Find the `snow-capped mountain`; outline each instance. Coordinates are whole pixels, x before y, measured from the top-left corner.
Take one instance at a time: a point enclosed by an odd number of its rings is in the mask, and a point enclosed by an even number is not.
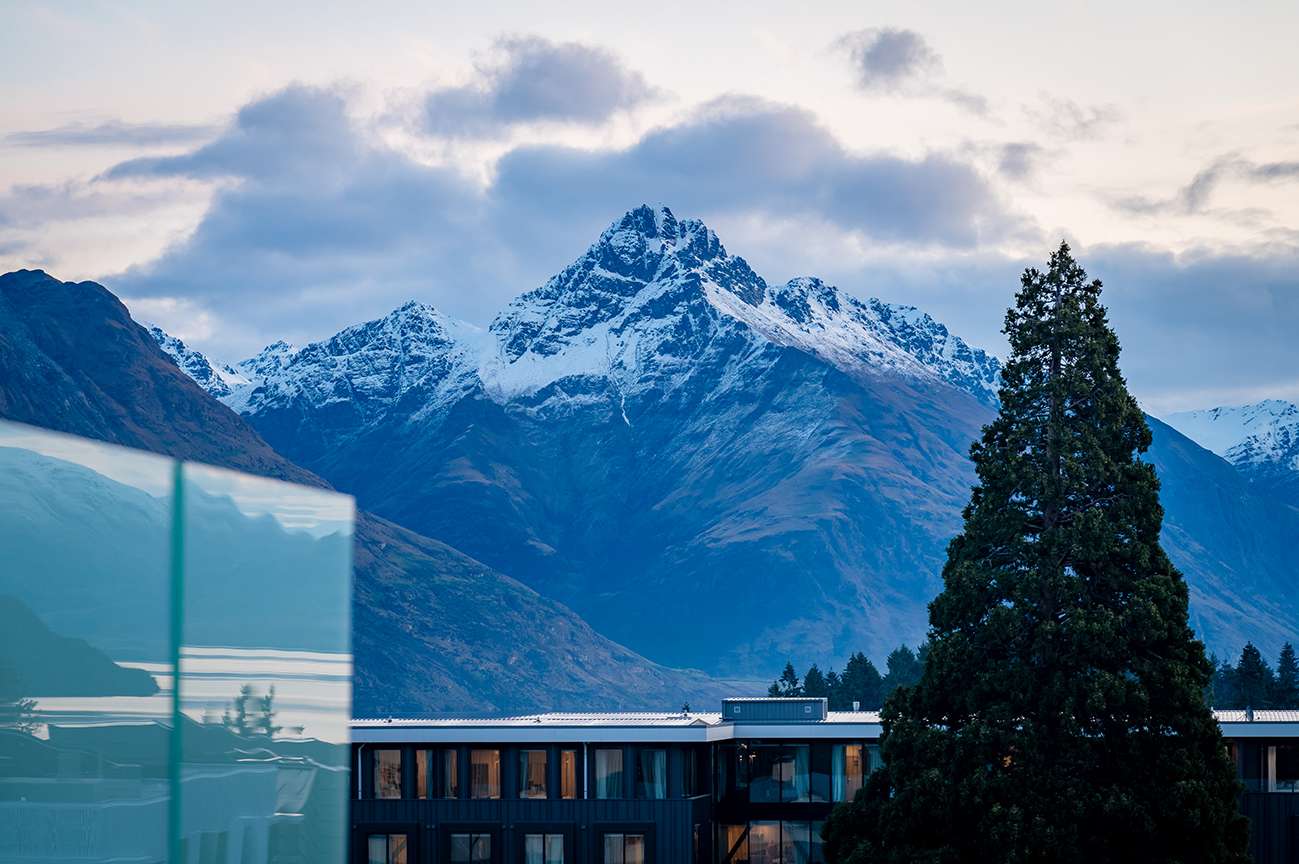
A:
[[[228,365],[213,362],[204,354],[190,348],[179,338],[168,334],[156,325],[148,325],[147,330],[164,352],[170,356],[183,371],[209,393],[218,398],[226,398],[250,385],[252,379]]]
[[[1287,401],[1271,399],[1241,406],[1212,408],[1171,414],[1166,418],[1168,423],[1199,444],[1225,458],[1254,481],[1281,493],[1299,506],[1299,406]]]
[[[227,398],[276,449],[357,497],[362,506],[448,544],[572,607],[603,633],[661,662],[741,675],[776,668],[789,657],[840,659],[856,649],[881,656],[900,641],[924,638],[926,601],[936,592],[946,544],[957,529],[974,477],[967,450],[995,409],[999,364],[915,308],[857,299],[812,277],[772,287],[700,222],[641,206],[612,224],[581,257],[543,285],[514,299],[483,332],[415,303],[294,352],[282,346],[238,366],[251,385]],[[1299,621],[1299,588],[1292,584],[1299,518],[1277,517],[1229,465],[1154,422],[1152,457],[1164,483],[1165,543],[1191,584],[1195,627],[1217,648],[1237,651],[1246,638],[1276,648]],[[1233,541],[1233,525],[1252,525],[1258,542],[1245,549]]]

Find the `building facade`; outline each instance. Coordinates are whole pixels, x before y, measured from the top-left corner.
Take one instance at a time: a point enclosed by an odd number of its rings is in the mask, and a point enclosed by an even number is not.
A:
[[[443,720],[358,720],[353,722],[352,861],[376,864],[811,864],[823,861],[819,830],[836,803],[850,800],[879,762],[880,721],[875,711],[829,712],[823,699],[724,699],[721,712],[549,714],[493,719]],[[1299,723],[1299,712],[1217,712],[1243,783],[1242,807],[1251,819],[1251,851],[1259,862],[1299,860],[1295,835],[1299,817]]]

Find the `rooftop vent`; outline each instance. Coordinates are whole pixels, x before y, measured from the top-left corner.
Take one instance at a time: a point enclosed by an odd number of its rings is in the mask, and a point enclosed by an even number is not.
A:
[[[825,698],[736,697],[723,699],[722,716],[725,721],[751,723],[781,723],[820,722],[826,720],[828,704]]]

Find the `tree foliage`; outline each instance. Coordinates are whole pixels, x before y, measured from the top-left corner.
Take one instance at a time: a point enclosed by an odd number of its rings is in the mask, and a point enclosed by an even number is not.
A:
[[[1186,584],[1160,547],[1161,510],[1154,467],[1138,457],[1150,446],[1151,434],[1118,369],[1119,346],[1100,301],[1100,281],[1090,281],[1063,243],[1044,272],[1028,269],[1005,323],[1012,354],[1003,370],[999,414],[971,449],[978,480],[963,515],[963,531],[950,543],[941,593],[931,602],[929,648],[918,684],[895,691],[883,709],[882,765],[853,804],[835,811],[824,832],[830,860],[838,862],[1244,862],[1247,824],[1237,810],[1235,773],[1204,695],[1214,671],[1188,624]]]

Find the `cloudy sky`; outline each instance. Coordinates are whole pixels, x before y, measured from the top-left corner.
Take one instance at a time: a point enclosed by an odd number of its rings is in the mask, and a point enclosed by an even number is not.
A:
[[[650,5],[568,2],[562,15],[535,4],[366,4],[218,4],[6,3],[0,46],[0,271],[38,266],[65,280],[97,279],[126,299],[136,317],[154,321],[220,358],[239,359],[278,337],[303,342],[384,313],[412,296],[477,323],[578,256],[609,222],[639,202],[660,203],[704,221],[771,281],[818,274],[857,294],[919,305],[972,342],[1002,352],[1000,321],[1021,271],[1067,237],[1089,272],[1104,279],[1131,386],[1154,413],[1299,393],[1299,5],[1255,3],[1240,13],[1221,3],[1003,4],[825,3],[805,14],[784,3],[713,5],[661,1]]]

